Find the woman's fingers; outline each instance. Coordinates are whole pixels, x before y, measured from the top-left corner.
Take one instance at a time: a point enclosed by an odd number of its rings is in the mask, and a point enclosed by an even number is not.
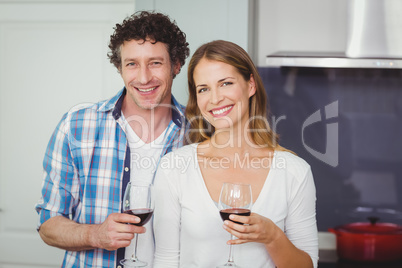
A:
[[[275,229],[274,223],[270,220],[257,214],[253,213],[249,216],[240,216],[232,214],[229,218],[231,221],[225,221],[224,224],[224,229],[239,239],[227,241],[230,244],[240,244],[248,242],[254,242],[267,243],[271,242],[273,230]],[[233,221],[237,222],[239,223],[231,222]]]

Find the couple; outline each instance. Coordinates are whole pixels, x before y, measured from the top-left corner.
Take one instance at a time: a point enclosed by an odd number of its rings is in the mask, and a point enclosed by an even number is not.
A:
[[[132,252],[126,249],[136,233],[140,233],[138,255],[149,262],[151,267],[213,267],[226,261],[228,248],[225,243],[236,244],[236,263],[245,267],[316,267],[318,255],[317,234],[315,215],[315,189],[310,167],[301,159],[278,145],[276,135],[269,127],[266,115],[266,95],[259,74],[246,52],[235,44],[224,41],[214,41],[199,47],[190,60],[188,71],[189,99],[185,112],[171,94],[172,79],[179,73],[189,52],[184,33],[166,15],[141,11],[117,25],[111,38],[109,58],[119,71],[126,87],[110,100],[67,113],[62,119],[51,138],[44,160],[45,175],[41,198],[36,207],[40,217],[38,232],[46,243],[67,250],[62,267],[119,267],[119,261]],[[146,225],[147,229],[125,223],[138,223],[140,218],[121,213],[121,201],[127,181],[155,181],[155,209],[153,225]],[[254,204],[251,217],[233,215],[231,219],[246,225],[221,220],[216,205],[223,182],[251,183]],[[133,162],[132,153],[155,159],[155,163],[170,162],[169,168],[158,167],[154,180],[154,170],[144,170]],[[177,156],[198,163],[184,169],[174,163]],[[228,241],[229,232],[239,238]],[[191,144],[176,150],[184,141]],[[242,161],[241,166],[234,159]]]

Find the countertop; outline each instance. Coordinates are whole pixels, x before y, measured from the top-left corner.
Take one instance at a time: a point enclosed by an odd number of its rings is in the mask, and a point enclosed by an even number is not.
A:
[[[369,263],[355,262],[344,260],[338,259],[337,255],[335,250],[320,250],[319,253],[319,258],[318,268],[402,268],[402,261],[398,262],[382,263]]]

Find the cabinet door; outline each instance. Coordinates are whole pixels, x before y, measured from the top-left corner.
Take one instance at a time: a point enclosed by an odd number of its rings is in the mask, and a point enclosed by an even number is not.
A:
[[[86,102],[93,102],[110,97],[123,87],[123,83],[116,69],[109,62],[107,58],[109,38],[115,24],[120,22],[128,15],[134,12],[134,1],[108,1],[96,1],[85,1],[81,3],[77,1],[43,1],[0,1],[0,268],[60,267],[64,251],[47,245],[41,240],[36,230],[38,217],[33,207],[39,198],[42,181],[42,161],[47,144],[51,134],[63,114],[76,105]]]

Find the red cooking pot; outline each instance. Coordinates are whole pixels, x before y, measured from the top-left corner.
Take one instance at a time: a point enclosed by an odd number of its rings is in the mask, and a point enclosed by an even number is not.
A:
[[[337,253],[340,258],[354,261],[377,262],[385,262],[402,260],[402,226],[390,223],[377,223],[378,218],[369,218],[370,222],[364,223],[362,222],[343,225],[333,228],[329,228],[329,231],[336,235],[336,239]]]

